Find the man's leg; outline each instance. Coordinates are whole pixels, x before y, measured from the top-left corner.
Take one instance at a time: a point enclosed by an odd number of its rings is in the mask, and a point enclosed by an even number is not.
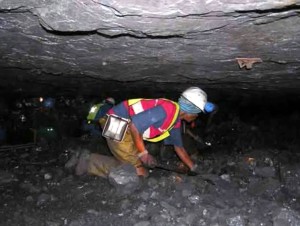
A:
[[[90,158],[88,166],[87,171],[89,174],[98,176],[103,177],[107,177],[111,169],[118,167],[121,163],[121,162],[114,158],[115,157],[101,155],[94,153],[90,155]]]
[[[118,167],[121,163],[121,162],[114,158],[114,157],[102,155],[95,153],[91,153],[83,152],[80,157],[77,165],[75,171],[76,175],[82,175],[86,173],[90,175],[98,176],[106,178],[108,175],[111,169]]]
[[[138,151],[136,147],[132,138],[130,130],[128,129],[125,135],[123,140],[121,142],[113,141],[115,140],[106,139],[109,148],[112,153],[116,158],[118,160],[123,163],[128,163],[134,166],[138,175],[141,176],[147,177],[148,175],[148,169],[144,168],[138,156]],[[106,118],[101,118],[99,121],[103,129],[103,127],[106,121]]]

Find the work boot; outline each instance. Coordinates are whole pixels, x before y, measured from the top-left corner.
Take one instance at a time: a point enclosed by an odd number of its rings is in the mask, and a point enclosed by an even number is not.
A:
[[[77,165],[79,156],[80,156],[80,152],[78,150],[74,151],[76,150],[70,150],[70,151],[72,154],[70,158],[65,164],[65,168],[69,170],[71,170]]]
[[[87,173],[88,169],[89,162],[90,156],[90,152],[88,150],[84,150],[80,155],[78,159],[78,161],[75,169],[75,173],[76,175],[80,176]]]

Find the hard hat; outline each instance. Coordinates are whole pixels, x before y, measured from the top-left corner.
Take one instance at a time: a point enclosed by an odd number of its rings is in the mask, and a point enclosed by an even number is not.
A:
[[[105,102],[109,103],[113,105],[115,105],[115,100],[113,99],[115,98],[109,97],[105,99]]]
[[[45,100],[44,98],[43,105],[45,108],[53,108],[55,104],[55,99],[53,98],[46,98]]]
[[[202,111],[204,111],[206,103],[207,103],[207,94],[201,89],[197,87],[191,87],[187,89],[180,95],[190,102],[200,109]]]

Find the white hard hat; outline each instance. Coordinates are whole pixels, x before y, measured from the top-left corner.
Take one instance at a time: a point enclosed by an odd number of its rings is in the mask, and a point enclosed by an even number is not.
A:
[[[197,87],[191,87],[187,89],[180,95],[189,101],[197,107],[203,111],[204,111],[205,105],[207,102],[207,94],[201,89]]]

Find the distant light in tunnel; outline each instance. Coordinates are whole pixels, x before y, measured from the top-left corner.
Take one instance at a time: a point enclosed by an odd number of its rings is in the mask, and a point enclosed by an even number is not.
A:
[[[25,115],[23,114],[21,115],[20,116],[20,121],[22,122],[26,122],[26,120],[27,120]]]
[[[50,132],[54,131],[54,129],[50,127],[46,129],[48,130],[46,131]]]

